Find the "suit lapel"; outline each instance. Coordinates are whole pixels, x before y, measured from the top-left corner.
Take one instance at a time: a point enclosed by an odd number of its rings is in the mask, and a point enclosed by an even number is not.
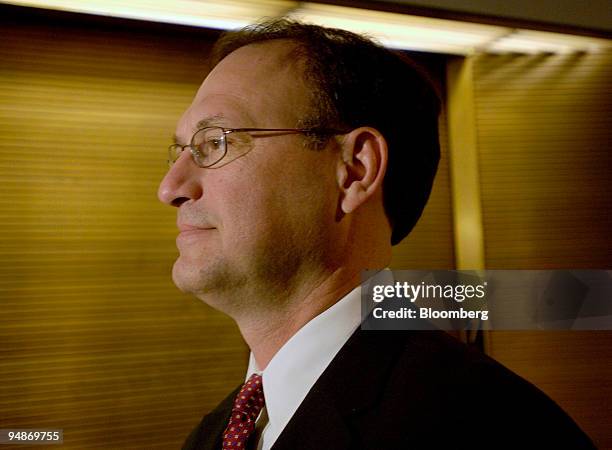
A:
[[[222,443],[222,435],[228,423],[235,398],[242,386],[241,385],[231,393],[212,411],[204,417],[198,427],[195,428],[187,439],[182,450],[217,450],[221,449]]]
[[[360,447],[355,429],[357,425],[356,416],[376,405],[396,355],[402,350],[402,338],[394,332],[378,332],[364,331],[359,328],[354,333],[333,360],[309,392],[273,446],[271,450],[312,449],[330,448],[340,450]]]

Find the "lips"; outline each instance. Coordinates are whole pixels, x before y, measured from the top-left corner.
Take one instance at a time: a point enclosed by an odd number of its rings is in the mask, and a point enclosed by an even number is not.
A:
[[[178,223],[180,224],[177,224],[178,228],[181,233],[197,231],[201,231],[214,229],[214,227],[205,225],[206,226],[196,226],[188,224]]]
[[[198,243],[204,242],[208,242],[211,237],[213,237],[217,227],[212,226],[205,213],[200,212],[197,214],[185,214],[177,216],[177,227],[179,232],[176,238],[177,245],[180,251],[188,251],[189,247]]]
[[[176,242],[179,250],[183,251],[187,248],[203,239],[208,240],[216,229],[208,226],[204,227],[187,224],[178,224],[179,232],[176,238]]]

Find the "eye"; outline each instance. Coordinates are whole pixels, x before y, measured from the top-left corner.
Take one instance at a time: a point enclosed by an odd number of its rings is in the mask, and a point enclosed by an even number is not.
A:
[[[222,143],[222,138],[215,137],[211,137],[206,140],[205,145],[208,152],[211,152],[216,151],[222,148],[223,142]]]

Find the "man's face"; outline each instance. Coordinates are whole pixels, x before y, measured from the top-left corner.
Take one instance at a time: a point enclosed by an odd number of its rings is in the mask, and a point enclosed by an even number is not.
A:
[[[220,168],[199,168],[193,161],[188,151],[184,152],[164,178],[159,189],[159,197],[164,202],[179,207],[177,220],[180,232],[176,242],[180,253],[173,269],[173,279],[181,290],[195,294],[221,309],[231,309],[226,300],[216,303],[222,295],[248,292],[273,295],[291,287],[297,277],[308,276],[325,265],[334,239],[334,228],[339,192],[335,176],[337,153],[329,150],[315,151],[306,147],[304,135],[295,134],[255,136],[252,150]],[[279,40],[240,48],[223,59],[206,78],[191,105],[180,120],[176,132],[180,144],[187,144],[203,119],[211,124],[231,128],[255,127],[266,128],[294,128],[307,116],[309,108],[307,91],[298,65],[286,55],[293,45],[287,41]],[[237,305],[245,299],[236,299]]]

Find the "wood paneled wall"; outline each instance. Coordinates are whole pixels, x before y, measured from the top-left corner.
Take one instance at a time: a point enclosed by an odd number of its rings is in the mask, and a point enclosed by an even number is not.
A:
[[[612,169],[612,82],[612,55],[608,53],[589,54],[512,56],[483,56],[476,59],[474,76],[485,234],[487,268],[609,268],[612,260],[612,184],[609,179]]]
[[[529,269],[579,268],[610,269],[612,265],[612,151],[612,53],[561,55],[482,55],[474,59],[474,84],[486,261],[486,269]],[[612,448],[612,335],[608,332],[490,332],[489,351],[491,355],[541,388],[566,409],[601,448]]]
[[[64,428],[64,448],[177,448],[200,417],[240,382],[246,368],[247,350],[232,321],[190,297],[180,294],[169,277],[175,254],[175,211],[157,201],[156,188],[166,169],[166,151],[177,120],[205,75],[204,61],[213,36],[181,34],[159,28],[149,30],[87,22],[4,15],[0,43],[0,255],[0,428]]]

